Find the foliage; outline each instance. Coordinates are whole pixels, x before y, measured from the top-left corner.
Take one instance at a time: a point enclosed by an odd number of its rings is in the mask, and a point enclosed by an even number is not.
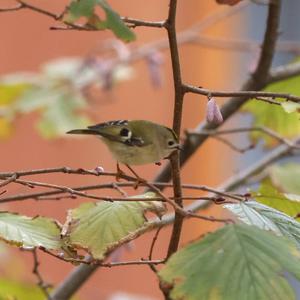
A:
[[[247,300],[296,299],[293,291],[282,274],[288,271],[300,280],[299,252],[284,239],[256,227],[240,224],[242,225],[228,225],[217,231],[207,235],[202,239],[191,244],[179,251],[170,258],[166,265],[159,273],[160,277],[164,284],[172,285],[171,298],[192,300],[201,299],[211,300],[215,299],[232,300],[249,299]]]
[[[269,175],[272,182],[279,190],[285,193],[292,194],[296,194],[300,195],[300,164],[298,163],[287,163],[285,164],[272,166],[269,170]]]
[[[240,220],[249,225],[253,225],[259,227],[260,229],[273,231],[276,234],[285,236],[289,238],[297,244],[298,248],[300,248],[300,223],[294,219],[287,215],[279,211],[267,206],[254,201],[249,201],[232,204],[227,204],[223,206],[228,209],[233,213],[237,215]]]
[[[87,20],[87,24],[95,28],[103,30],[104,29],[108,29],[112,30],[115,35],[125,41],[131,41],[135,39],[135,35],[123,22],[120,17],[118,13],[115,12],[105,0],[73,0],[69,7],[68,13],[66,17],[66,21],[72,23],[77,20],[81,17],[85,17]],[[101,7],[105,13],[107,19],[103,20],[94,12],[97,6]]]
[[[41,290],[36,286],[28,283],[23,283],[10,280],[6,279],[0,279],[0,300],[26,299],[35,300],[43,300],[45,297]]]
[[[253,116],[253,126],[261,126],[269,128],[282,135],[288,138],[299,136],[300,132],[299,112],[296,110],[299,109],[299,104],[292,103],[276,97],[276,100],[281,102],[281,106],[277,105],[271,105],[262,101],[252,100],[243,106],[244,111],[250,112]],[[300,76],[295,76],[290,78],[274,83],[268,85],[263,91],[292,94],[300,97]],[[276,144],[273,138],[259,131],[253,131],[250,135],[253,140],[263,139],[268,147]]]
[[[252,193],[252,195],[255,199],[257,201],[264,204],[274,208],[285,213],[290,216],[293,217],[297,216],[300,211],[300,200],[299,202],[300,197],[298,195],[290,194],[286,194],[279,191],[275,188],[270,179],[266,179],[261,183],[260,187],[257,192]]]
[[[62,244],[61,243],[60,233],[61,229],[56,221],[43,217],[39,217],[31,218],[24,216],[7,212],[0,212],[0,238],[5,241],[9,243],[17,245],[25,248],[42,247],[49,249],[57,250],[61,248]]]
[[[171,299],[245,300],[284,299],[295,300],[294,292],[286,279],[287,274],[300,279],[299,249],[300,245],[300,226],[297,220],[300,210],[299,164],[287,164],[270,167],[257,192],[251,192],[254,200],[224,205],[245,224],[231,224],[196,240],[171,256],[158,274],[163,292],[170,292]],[[19,115],[38,111],[39,118],[36,126],[41,135],[47,138],[56,137],[71,129],[87,125],[89,121],[86,111],[92,101],[89,95],[90,88],[98,88],[98,92],[107,91],[117,81],[129,78],[131,69],[127,65],[136,58],[124,44],[114,41],[103,57],[94,54],[83,58],[64,58],[45,64],[39,73],[15,74],[1,78],[0,85],[0,139],[11,135],[14,122]],[[64,226],[60,226],[55,220],[39,216],[32,218],[4,211],[0,212],[0,238],[9,244],[28,249],[39,248],[63,260],[77,262],[85,251],[92,256],[91,264],[105,260],[114,249],[154,228],[158,224],[145,217],[151,211],[161,218],[167,209],[163,201],[146,201],[155,196],[152,192],[118,201],[87,202],[69,211]],[[26,8],[51,17],[63,23],[64,29],[97,30],[109,29],[119,38],[126,42],[134,40],[136,36],[105,0],[72,0],[64,13],[56,17],[51,13],[24,4],[5,10],[10,11]],[[278,106],[252,100],[243,107],[252,114],[254,126],[270,128],[284,138],[300,137],[300,104],[276,98]],[[126,19],[133,26],[144,24],[167,28],[169,40],[175,87],[175,98],[174,125],[180,131],[183,97],[189,86],[181,81],[179,58],[177,52],[175,28],[176,3],[171,1],[169,13],[165,23]],[[220,110],[213,98],[205,91],[208,98],[207,117],[208,124],[204,128],[218,129],[220,123],[228,118],[236,110],[227,104]],[[0,280],[0,297],[19,298],[27,296],[31,299],[40,299],[40,293],[16,283]],[[268,85],[264,91],[285,93],[300,96],[299,75]],[[161,62],[155,48],[151,51],[136,51],[138,59],[144,52],[153,82],[159,83],[158,69]],[[174,228],[170,241],[169,253],[177,250],[176,240],[180,238],[180,220],[183,216],[200,217],[187,212],[181,216],[182,210],[177,207]],[[175,157],[172,163],[175,195],[180,193],[179,159]],[[255,140],[264,139],[266,146],[274,146],[274,139],[259,131],[253,131],[250,136]],[[268,78],[261,79],[253,77],[253,88],[262,86]],[[236,5],[240,0],[216,0],[220,4]],[[194,145],[187,143],[186,154],[191,155]],[[219,199],[223,201],[234,196],[224,193]],[[0,184],[7,185],[7,175],[2,175]],[[268,52],[271,57],[272,45],[267,46],[262,57]],[[95,172],[82,170],[76,174],[95,174]],[[169,199],[180,205],[179,196]],[[64,195],[72,194],[72,190],[63,189]],[[150,246],[152,251],[159,231]],[[228,141],[219,137],[221,141],[231,145]],[[111,57],[112,48],[117,57]],[[238,195],[245,199],[251,196]],[[0,190],[1,197],[6,191]],[[44,184],[50,188],[55,186]],[[60,193],[61,188],[56,186]],[[120,190],[125,199],[124,192]],[[154,271],[153,261],[151,266]]]
[[[103,259],[106,253],[138,236],[151,228],[151,223],[147,221],[144,215],[145,211],[152,211],[159,215],[163,213],[165,209],[162,202],[133,202],[116,201],[110,202],[85,203],[77,208],[70,211],[65,227],[69,244],[74,247],[87,249],[91,253],[95,259]],[[148,193],[139,197],[153,197],[154,193]]]
[[[87,106],[88,99],[85,94],[85,89],[94,84],[102,86],[106,84],[104,70],[100,62],[95,62],[91,63],[81,58],[65,58],[50,62],[42,66],[40,73],[16,74],[5,76],[0,82],[0,137],[5,138],[11,135],[13,130],[12,125],[16,118],[21,114],[27,114],[33,112],[40,112],[40,118],[36,125],[39,132],[44,138],[53,138],[65,134],[69,129],[84,127],[91,123],[88,116],[83,111]],[[127,79],[130,75],[130,69],[122,65],[111,69],[111,81],[117,81]]]

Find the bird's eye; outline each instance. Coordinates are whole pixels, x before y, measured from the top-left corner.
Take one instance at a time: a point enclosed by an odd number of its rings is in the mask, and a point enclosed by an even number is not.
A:
[[[122,128],[120,132],[120,136],[126,137],[130,136],[130,130],[126,128]]]
[[[175,142],[171,140],[169,141],[168,142],[168,146],[172,146],[176,143]]]

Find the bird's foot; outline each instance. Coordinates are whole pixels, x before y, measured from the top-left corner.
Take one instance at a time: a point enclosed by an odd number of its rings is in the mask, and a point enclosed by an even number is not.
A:
[[[127,167],[136,178],[136,181],[134,185],[133,186],[134,189],[137,189],[138,188],[140,184],[144,184],[146,181],[146,180],[140,177],[130,166],[126,164]]]
[[[126,175],[124,171],[122,170],[121,169],[119,165],[119,163],[117,163],[117,171],[115,179],[116,177],[116,181],[117,181],[119,182],[122,177]]]

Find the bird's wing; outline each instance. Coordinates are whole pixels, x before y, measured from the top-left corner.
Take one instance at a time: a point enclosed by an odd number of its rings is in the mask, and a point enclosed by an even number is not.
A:
[[[147,145],[141,137],[137,136],[134,135],[131,131],[129,124],[127,120],[114,120],[116,121],[111,121],[90,126],[88,126],[88,129],[95,131],[96,131],[102,136],[112,141],[113,141],[125,144],[129,146],[135,146],[142,147]]]

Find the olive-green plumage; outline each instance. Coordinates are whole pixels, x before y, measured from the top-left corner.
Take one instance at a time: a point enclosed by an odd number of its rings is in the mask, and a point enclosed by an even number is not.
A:
[[[122,120],[117,121],[112,121],[91,126],[86,129],[77,129],[66,132],[69,134],[90,134],[99,136],[108,147],[117,161],[129,165],[139,165],[157,162],[164,158],[169,156],[174,150],[179,149],[178,139],[173,130],[165,126],[144,120],[134,120],[130,121]]]

